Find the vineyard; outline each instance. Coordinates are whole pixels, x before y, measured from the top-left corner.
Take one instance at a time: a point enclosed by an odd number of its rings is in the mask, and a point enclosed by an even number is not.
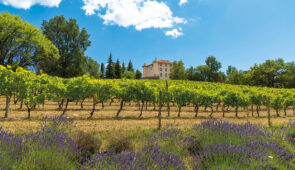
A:
[[[295,89],[281,89],[258,87],[243,86],[214,83],[186,81],[168,81],[146,80],[129,80],[125,79],[117,80],[94,79],[87,75],[75,78],[66,79],[49,76],[45,74],[37,75],[34,72],[19,68],[14,72],[8,68],[0,65],[0,95],[6,98],[5,112],[4,116],[8,118],[10,104],[13,100],[14,103],[20,103],[20,108],[26,108],[27,112],[27,117],[31,118],[31,111],[49,102],[56,103],[56,107],[62,115],[67,113],[69,103],[74,103],[80,106],[82,111],[85,102],[91,102],[91,109],[89,112],[89,118],[93,117],[97,110],[98,104],[103,109],[110,106],[115,103],[119,103],[117,109],[113,108],[113,116],[119,118],[122,110],[126,107],[133,105],[137,110],[139,118],[143,117],[143,111],[148,108],[152,110],[158,110],[160,105],[169,118],[171,111],[176,109],[177,113],[177,117],[181,117],[183,109],[191,108],[192,117],[198,117],[199,112],[205,112],[209,118],[214,116],[215,113],[222,113],[222,117],[226,117],[228,113],[234,113],[237,118],[240,112],[245,112],[247,117],[260,117],[263,107],[268,113],[278,117],[283,115],[286,116],[295,114]],[[161,91],[161,98],[159,94]]]

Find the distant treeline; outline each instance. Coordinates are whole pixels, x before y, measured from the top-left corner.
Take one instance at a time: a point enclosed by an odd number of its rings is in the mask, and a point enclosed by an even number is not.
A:
[[[249,85],[265,87],[293,88],[295,88],[295,62],[286,62],[282,59],[271,60],[267,60],[261,64],[256,64],[248,70],[244,71],[232,66],[228,66],[225,74],[219,70],[222,68],[221,62],[217,61],[215,57],[211,56],[205,60],[206,64],[195,67],[191,67],[186,70],[182,61],[175,61],[173,64],[170,75],[169,75],[171,79],[177,80],[191,80],[198,81],[219,82],[223,82],[231,84],[244,85]]]

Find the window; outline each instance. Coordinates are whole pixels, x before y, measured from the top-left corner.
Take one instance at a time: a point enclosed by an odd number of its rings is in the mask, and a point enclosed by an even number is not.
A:
[[[167,73],[165,73],[165,77],[167,77]]]
[[[160,68],[160,71],[162,71],[162,68]]]
[[[160,73],[160,77],[162,77],[162,73]]]
[[[162,66],[162,64],[159,65]]]
[[[164,65],[167,67],[167,64]]]
[[[167,72],[167,68],[165,68],[166,73]]]

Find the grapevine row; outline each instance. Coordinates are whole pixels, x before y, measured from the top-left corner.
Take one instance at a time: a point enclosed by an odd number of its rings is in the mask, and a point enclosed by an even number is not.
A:
[[[16,96],[16,98],[24,103],[28,112],[28,118],[30,118],[30,113],[37,105],[44,104],[46,100],[60,103],[58,108],[63,109],[63,115],[66,112],[69,102],[82,102],[90,97],[93,101],[93,108],[89,116],[92,117],[96,109],[97,104],[101,103],[103,107],[106,101],[120,100],[120,107],[115,116],[119,117],[120,113],[124,107],[125,103],[132,102],[138,103],[140,113],[139,116],[141,118],[143,109],[149,102],[156,106],[159,102],[159,92],[162,91],[162,104],[167,107],[169,117],[171,103],[175,104],[178,108],[178,116],[180,117],[182,106],[193,105],[195,109],[195,117],[198,117],[199,108],[202,106],[211,110],[210,116],[221,107],[224,116],[227,107],[234,107],[237,117],[239,108],[250,109],[253,117],[254,111],[259,116],[261,106],[265,106],[269,108],[273,108],[276,112],[277,116],[280,116],[280,110],[284,110],[285,115],[288,108],[292,108],[295,115],[295,89],[282,89],[258,87],[254,87],[242,85],[231,85],[219,83],[215,83],[171,80],[170,81],[152,80],[132,80],[122,79],[116,80],[94,79],[87,75],[75,78],[65,79],[57,77],[49,76],[45,74],[37,75],[34,72],[19,68],[14,72],[8,67],[0,66],[0,95],[6,97],[6,104],[5,117],[8,117],[9,104],[12,96]]]

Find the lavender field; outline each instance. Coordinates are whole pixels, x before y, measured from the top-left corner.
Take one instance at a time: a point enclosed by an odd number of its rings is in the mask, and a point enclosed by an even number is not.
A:
[[[15,134],[1,129],[0,136],[0,169],[6,170],[7,169],[295,169],[294,155],[295,147],[294,143],[295,127],[295,121],[291,120],[288,124],[277,127],[270,128],[250,123],[241,124],[237,124],[216,120],[208,120],[196,125],[192,128],[184,130],[177,129],[177,126],[167,125],[162,131],[150,130],[144,130],[113,132],[105,132],[98,137],[94,132],[90,133],[74,130],[75,123],[73,120],[63,117],[53,117],[44,119],[40,130],[33,133],[25,134]]]

